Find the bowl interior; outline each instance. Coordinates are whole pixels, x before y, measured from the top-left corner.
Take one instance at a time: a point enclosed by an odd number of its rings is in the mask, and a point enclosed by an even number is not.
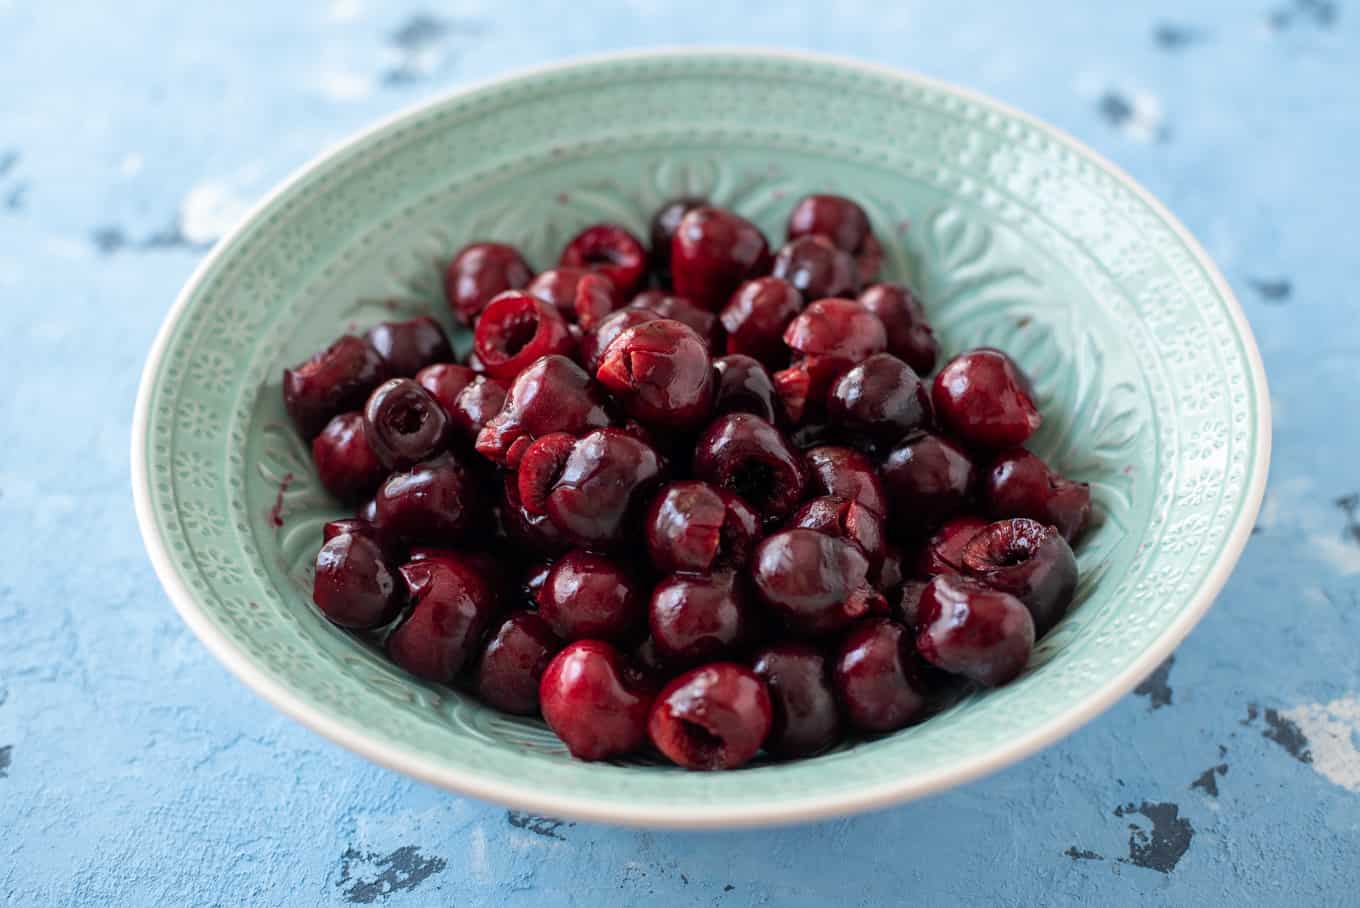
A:
[[[1193,244],[1159,207],[1088,154],[1026,119],[940,86],[901,76],[807,60],[715,54],[613,60],[568,67],[506,81],[429,106],[377,128],[312,168],[277,195],[221,247],[190,288],[148,377],[144,472],[154,544],[185,593],[175,598],[216,651],[284,708],[373,757],[444,785],[542,810],[647,822],[741,821],[838,810],[922,792],[1013,758],[1133,684],[1131,673],[1183,636],[1210,598],[1256,505],[1253,490],[1264,468],[1260,377],[1235,305]],[[886,250],[884,277],[917,286],[947,351],[992,344],[1016,356],[1035,381],[1046,421],[1031,446],[1065,473],[1092,483],[1097,523],[1078,548],[1082,579],[1074,611],[1041,642],[1024,677],[1004,689],[970,696],[919,726],[806,761],[703,776],[647,763],[587,764],[573,761],[541,723],[502,715],[453,690],[416,681],[322,619],[309,602],[311,565],[323,522],[337,516],[281,406],[278,375],[346,330],[429,312],[451,325],[440,293],[440,266],[466,241],[492,238],[518,244],[536,268],[549,267],[566,238],[588,222],[617,221],[645,236],[647,218],[663,200],[682,193],[706,196],[755,220],[776,244],[796,198],[813,191],[841,192],[863,203]]]

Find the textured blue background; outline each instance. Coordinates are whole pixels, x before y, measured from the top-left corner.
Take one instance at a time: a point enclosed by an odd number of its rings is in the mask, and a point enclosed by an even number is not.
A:
[[[0,898],[12,905],[632,904],[645,896],[662,904],[1131,904],[1353,904],[1360,881],[1360,490],[1360,420],[1356,150],[1360,137],[1360,9],[1318,0],[1122,4],[753,0],[740,4],[597,0],[532,5],[488,0],[445,7],[373,0],[210,4],[0,1],[0,351],[7,383],[0,404]],[[649,833],[562,823],[456,798],[365,763],[281,717],[219,668],[179,621],[153,577],[137,535],[128,488],[128,429],[139,368],[159,322],[194,263],[249,202],[322,148],[380,115],[453,86],[526,65],[607,49],[698,42],[756,43],[835,52],[922,71],[989,92],[1071,131],[1134,173],[1201,237],[1239,294],[1265,355],[1275,403],[1275,467],[1259,529],[1217,606],[1182,648],[1135,694],[1060,745],[995,777],[898,810],[801,828],[719,834]]]

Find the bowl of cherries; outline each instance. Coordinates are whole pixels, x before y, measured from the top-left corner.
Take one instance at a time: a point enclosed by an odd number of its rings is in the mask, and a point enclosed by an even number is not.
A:
[[[1090,153],[1019,114],[925,80],[822,61],[734,53],[625,57],[511,79],[407,113],[306,169],[219,246],[187,288],[148,362],[134,433],[134,486],[152,560],[185,619],[238,675],[290,714],[369,757],[450,789],[545,813],[641,824],[699,826],[780,822],[879,806],[959,783],[1019,758],[1081,724],[1139,681],[1189,631],[1227,575],[1258,508],[1270,440],[1260,361],[1234,301],[1194,242],[1156,203]],[[890,150],[852,130],[821,157],[787,135],[828,136],[840,118],[774,120],[760,98],[795,86],[810,98],[822,90],[912,136]],[[527,116],[549,103],[622,130],[602,141],[589,130],[515,142]],[[433,155],[491,134],[509,154]],[[887,99],[943,127],[926,141]],[[754,118],[725,128],[713,97]],[[1071,197],[1057,204],[1041,185],[1067,179]],[[986,164],[958,150],[994,143]]]

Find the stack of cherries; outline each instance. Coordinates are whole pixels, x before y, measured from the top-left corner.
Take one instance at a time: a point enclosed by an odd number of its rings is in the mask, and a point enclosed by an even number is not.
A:
[[[651,745],[678,765],[694,769],[733,769],[759,753],[787,759],[824,752],[851,733],[882,733],[917,722],[959,681],[1000,686],[1021,673],[1035,643],[1070,607],[1078,575],[1071,548],[1090,516],[1089,488],[1059,476],[1022,445],[1041,424],[1030,382],[1006,354],[991,348],[965,351],[934,372],[939,347],[910,288],[876,281],[882,252],[862,208],[842,196],[814,195],[797,203],[777,253],[750,221],[698,199],[677,199],[655,214],[649,246],[616,224],[592,225],[569,241],[556,267],[536,275],[514,247],[482,241],[458,251],[443,276],[453,317],[474,329],[472,350],[461,364],[434,318],[380,324],[362,337],[349,335],[284,375],[283,398],[327,488],[359,513],[327,525],[316,562],[314,602],[339,627],[376,632],[389,658],[421,679],[464,686],[497,710],[542,717],[575,756],[592,761],[634,754]]]

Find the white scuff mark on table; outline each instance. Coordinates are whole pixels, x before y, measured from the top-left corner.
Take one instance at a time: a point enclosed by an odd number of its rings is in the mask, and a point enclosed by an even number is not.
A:
[[[178,222],[179,231],[184,239],[193,244],[210,244],[226,233],[245,217],[252,205],[252,199],[224,182],[206,181],[194,187],[188,192],[181,203]]]
[[[374,88],[372,78],[360,73],[333,71],[323,71],[317,78],[317,86],[326,97],[338,101],[363,101],[372,95]]]
[[[1332,782],[1352,792],[1360,793],[1360,697],[1347,696],[1322,704],[1304,704],[1283,712],[1283,716],[1295,723],[1308,741],[1312,768]]]
[[[140,173],[144,166],[144,158],[142,154],[137,152],[131,152],[124,155],[120,163],[119,168],[121,175],[127,178],[133,177]]]
[[[1360,546],[1353,542],[1338,538],[1332,533],[1316,533],[1309,536],[1309,547],[1329,566],[1343,576],[1360,574]]]
[[[1158,97],[1146,92],[1138,92],[1131,97],[1131,113],[1123,122],[1123,129],[1127,135],[1139,142],[1151,142],[1157,140],[1162,134],[1164,115],[1162,103]]]
[[[363,13],[363,5],[362,0],[332,0],[328,13],[329,19],[333,22],[341,23],[353,21],[361,17]]]
[[[474,825],[470,831],[470,842],[469,871],[473,877],[482,882],[491,881],[491,871],[488,856],[488,849],[486,833],[481,825]]]

